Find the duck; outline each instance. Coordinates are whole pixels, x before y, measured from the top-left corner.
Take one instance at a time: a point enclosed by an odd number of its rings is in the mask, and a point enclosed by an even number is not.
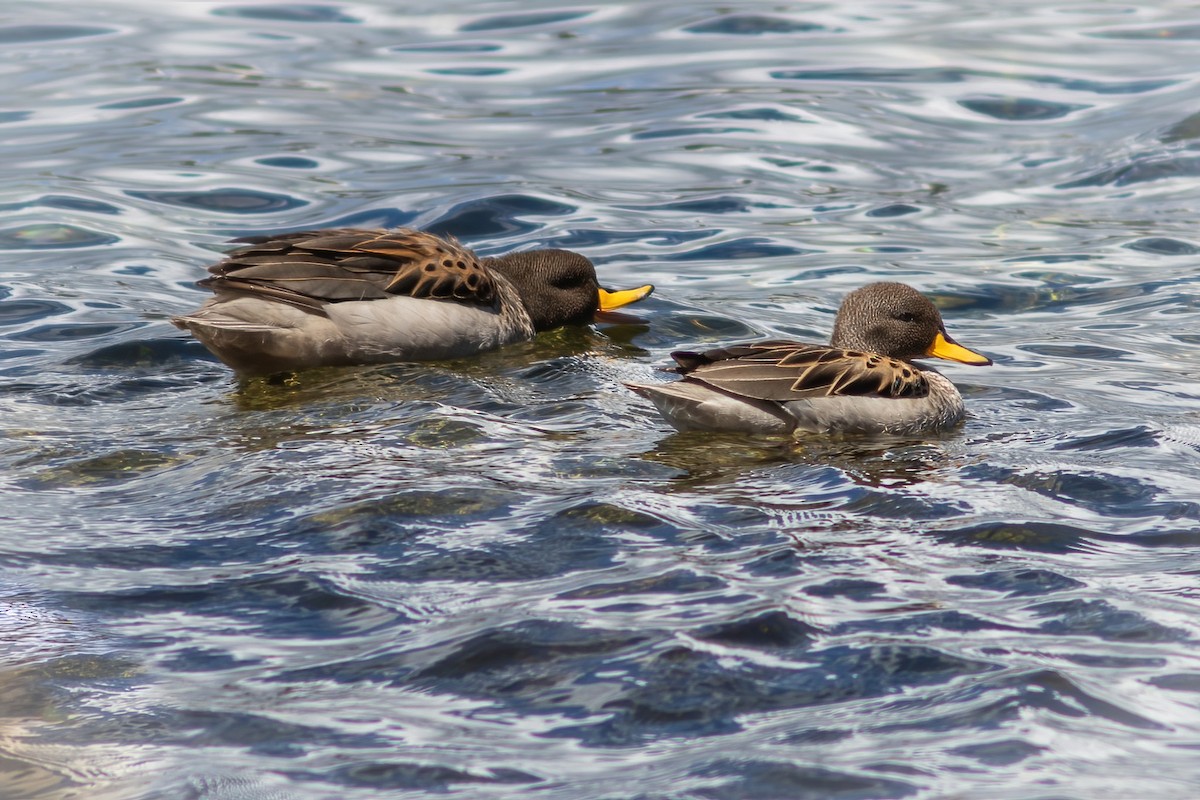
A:
[[[495,257],[481,257],[451,238],[408,228],[386,230],[339,228],[243,237],[231,243],[242,245],[208,268],[211,275],[197,284],[214,292],[197,310],[170,318],[173,325],[188,331],[219,359],[241,375],[266,375],[317,367],[459,358],[532,338],[539,332],[571,324],[589,324],[621,307],[651,295],[653,285],[617,291],[600,288],[593,263],[581,254],[559,249],[526,250]]]
[[[625,383],[628,388],[651,401],[666,420],[680,430],[726,431],[759,434],[872,434],[917,435],[946,431],[965,418],[964,400],[955,385],[934,368],[913,364],[914,359],[933,357],[975,366],[991,365],[991,358],[960,345],[948,334],[939,311],[928,298],[910,286],[896,282],[876,282],[846,294],[838,310],[829,344],[774,340],[740,343],[704,351],[678,351],[671,354],[683,379],[669,383]]]

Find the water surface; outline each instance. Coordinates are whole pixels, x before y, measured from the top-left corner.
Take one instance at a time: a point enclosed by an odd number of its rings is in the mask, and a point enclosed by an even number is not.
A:
[[[0,790],[9,798],[366,798],[419,796],[597,798],[1194,798],[1200,783],[1200,594],[1200,413],[1196,208],[1200,205],[1199,18],[1188,9],[1106,3],[405,3],[287,4],[91,2],[80,6],[12,0],[0,20],[5,101],[0,110],[0,252]],[[335,225],[415,226],[453,235],[484,253],[548,245],[587,253],[610,285],[655,282],[659,292],[638,310],[649,324],[564,330],[474,360],[319,371],[244,385],[166,320],[205,299],[193,283],[234,235]],[[956,339],[995,358],[989,370],[947,366],[971,410],[963,427],[931,440],[796,440],[675,433],[620,382],[660,379],[669,351],[760,336],[826,338],[842,294],[875,279],[906,280],[936,298]]]

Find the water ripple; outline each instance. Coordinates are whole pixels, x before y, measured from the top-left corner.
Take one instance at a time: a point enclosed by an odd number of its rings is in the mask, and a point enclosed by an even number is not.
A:
[[[16,0],[0,40],[6,51],[0,298],[0,583],[0,627],[12,641],[0,656],[0,796],[361,798],[434,792],[463,797],[1073,797],[1193,796],[1200,493],[1200,395],[1195,386],[1195,85],[1183,59],[1197,26],[1181,9],[1065,6],[1011,10],[980,5],[729,6],[385,3],[161,4],[152,15],[130,0],[98,0],[86,19],[57,5]],[[326,226],[423,226],[491,254],[542,246],[578,249],[594,261],[605,285],[657,284],[634,324],[563,329],[473,360],[321,370],[242,382],[168,320],[207,296],[195,283],[234,236]],[[840,297],[871,280],[908,281],[935,299],[953,336],[995,358],[987,371],[944,364],[970,411],[962,427],[927,440],[796,440],[674,432],[622,382],[661,379],[671,351],[760,337],[828,338]]]

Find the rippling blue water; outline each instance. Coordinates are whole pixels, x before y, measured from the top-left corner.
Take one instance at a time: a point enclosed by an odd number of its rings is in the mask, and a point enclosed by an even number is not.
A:
[[[0,795],[6,798],[367,798],[416,796],[598,798],[1194,798],[1200,789],[1200,407],[1196,209],[1200,202],[1200,19],[1194,8],[1107,3],[558,3],[530,2],[271,4],[9,1],[0,12],[0,205]],[[194,283],[232,235],[330,225],[417,226],[452,234],[487,254],[538,244],[581,250],[613,285],[652,280],[660,291],[639,310],[649,324],[557,332],[471,361],[322,371],[244,385],[166,320],[204,300]],[[619,382],[654,378],[672,349],[764,335],[825,338],[843,293],[880,277],[908,281],[938,299],[953,335],[997,360],[989,370],[948,367],[971,411],[964,427],[932,441],[782,440],[674,433]]]

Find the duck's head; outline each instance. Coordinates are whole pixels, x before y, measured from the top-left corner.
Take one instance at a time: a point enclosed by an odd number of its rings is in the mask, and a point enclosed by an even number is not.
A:
[[[592,262],[580,254],[564,250],[544,249],[513,253],[493,259],[490,266],[509,280],[517,290],[536,330],[542,331],[568,324],[587,324],[609,312],[649,296],[654,286],[647,285],[633,289],[613,291],[600,287]]]
[[[908,285],[895,282],[880,282],[866,285],[848,294],[841,304],[835,322],[831,344],[838,348],[868,351],[903,360],[927,357],[936,357],[976,366],[991,365],[992,359],[959,345],[947,333],[939,311],[928,298]]]

